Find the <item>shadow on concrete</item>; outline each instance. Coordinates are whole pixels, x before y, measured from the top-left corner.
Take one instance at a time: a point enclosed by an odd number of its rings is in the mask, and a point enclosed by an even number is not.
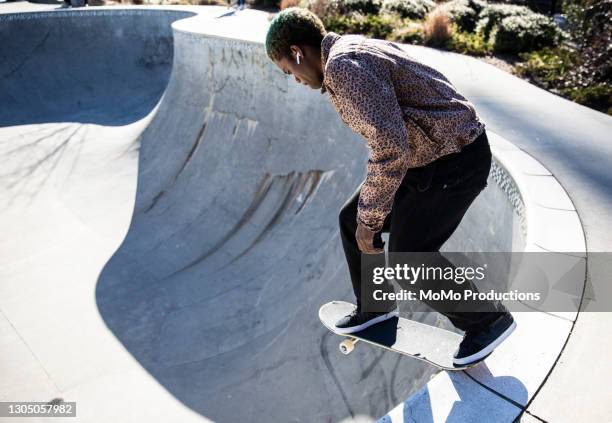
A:
[[[134,122],[148,115],[161,98],[170,76],[173,54],[171,22],[194,14],[184,12],[134,11],[131,15],[114,13],[109,20],[112,11],[79,11],[61,11],[6,15],[0,15],[0,64],[0,127],[40,123],[69,122],[91,123],[110,126],[120,126]],[[144,19],[134,19],[134,14],[141,14]],[[40,19],[44,16],[53,16],[52,19]]]
[[[439,405],[448,403],[448,398],[436,398],[431,396],[428,386],[424,387],[403,403],[401,407],[403,422],[432,423],[438,421],[444,421],[448,423],[460,423],[481,421],[483,415],[489,415],[489,421],[506,421],[508,415],[519,415],[528,399],[528,393],[524,384],[518,379],[512,376],[492,377],[484,362],[478,365],[481,371],[488,373],[487,384],[503,385],[505,389],[512,392],[512,397],[516,400],[511,400],[491,390],[468,377],[465,372],[448,372],[445,377],[438,376],[438,383],[448,383],[448,388],[437,387],[436,391],[438,395],[446,393],[457,398],[452,402],[452,406],[447,410]],[[392,419],[389,414],[380,419],[378,423],[391,423]],[[435,404],[436,415],[431,404]]]

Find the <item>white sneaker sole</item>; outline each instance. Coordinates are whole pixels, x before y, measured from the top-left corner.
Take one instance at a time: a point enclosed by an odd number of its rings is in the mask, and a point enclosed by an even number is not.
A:
[[[365,329],[373,325],[397,316],[400,314],[395,310],[388,313],[381,315],[362,324],[352,327],[345,328],[341,328],[335,327],[334,330],[336,333],[343,334],[348,334],[357,332]]]
[[[476,353],[466,357],[460,358],[454,358],[452,363],[459,365],[465,365],[481,359],[489,354],[498,346],[515,330],[516,326],[516,322],[513,322],[500,336],[487,346],[481,350]]]

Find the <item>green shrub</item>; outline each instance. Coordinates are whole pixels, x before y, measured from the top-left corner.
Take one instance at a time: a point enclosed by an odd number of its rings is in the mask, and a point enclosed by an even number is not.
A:
[[[546,48],[536,51],[519,54],[519,57],[524,61],[516,65],[515,70],[516,74],[522,77],[527,78],[539,86],[556,91],[556,88],[563,85],[566,74],[577,65],[579,61],[576,50],[563,46],[555,48]]]
[[[420,22],[415,22],[409,21],[406,25],[395,29],[391,35],[390,40],[400,43],[421,45],[424,43],[423,32],[423,24]]]
[[[526,7],[522,6],[498,4],[490,4],[481,11],[479,15],[479,20],[476,26],[476,30],[483,33],[483,34],[487,40],[494,28],[505,18],[515,16],[528,16],[534,13]]]
[[[569,26],[569,30],[573,35],[576,41],[579,43],[584,39],[586,31],[590,25],[589,19],[587,17],[585,11],[587,8],[587,4],[586,0],[561,0],[563,13],[567,18]]]
[[[471,33],[460,31],[456,28],[453,32],[452,37],[447,44],[448,49],[462,54],[466,54],[476,56],[481,56],[489,54],[491,51],[491,47],[484,37],[482,33]]]
[[[529,6],[529,4],[528,0],[496,0],[496,3],[507,4],[518,5],[525,6]]]
[[[384,15],[368,15],[352,14],[347,16],[332,16],[324,17],[322,20],[326,29],[340,34],[361,34],[371,38],[386,39],[391,35],[395,26],[395,21],[389,17]]]
[[[453,21],[460,30],[468,32],[473,32],[478,21],[479,15],[483,8],[487,6],[486,2],[479,0],[453,0],[444,4],[445,9]]]
[[[363,15],[375,15],[379,14],[382,6],[382,0],[302,0],[307,8],[321,18],[334,16],[337,17],[341,16],[348,17],[358,14]]]
[[[325,17],[338,15],[343,13],[341,0],[303,0],[303,5],[300,7],[304,7],[314,13],[322,19]]]
[[[601,83],[610,83],[612,79],[612,11],[610,0],[574,0],[573,2],[567,1],[564,5],[564,10],[568,15],[570,23],[570,34],[572,42],[576,45],[581,59],[580,65],[573,69],[568,78],[573,86],[595,86]],[[573,5],[568,3],[578,3]]]
[[[423,19],[435,6],[435,2],[432,0],[384,0],[382,6],[382,11],[388,13],[398,13],[402,18],[419,19]]]
[[[475,25],[478,19],[478,15],[476,11],[469,7],[462,1],[453,1],[448,3],[447,3],[445,7],[447,12],[451,18],[453,22],[460,30],[470,32],[474,31]]]
[[[495,0],[495,2],[508,4],[521,5],[529,7],[533,11],[539,13],[546,14],[553,13],[557,13],[561,11],[560,4],[561,0]],[[551,12],[553,8],[554,6],[554,12]]]
[[[578,103],[606,113],[612,116],[612,86],[608,83],[601,83],[590,86],[566,88],[561,89],[561,93]]]
[[[512,16],[503,18],[491,34],[490,42],[495,52],[519,53],[556,45],[560,41],[561,33],[553,20],[543,15],[533,13],[527,16]]]
[[[374,15],[379,13],[382,5],[382,0],[340,0],[340,6],[343,12],[343,13],[358,12],[365,14],[374,14]]]
[[[480,15],[480,13],[489,5],[487,1],[488,0],[464,0],[467,1],[469,7],[473,9]]]

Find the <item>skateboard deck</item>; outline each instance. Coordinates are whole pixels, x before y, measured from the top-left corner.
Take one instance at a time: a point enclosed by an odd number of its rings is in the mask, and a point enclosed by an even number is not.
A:
[[[332,332],[336,334],[347,338],[340,343],[339,347],[342,354],[349,354],[354,348],[356,342],[360,340],[373,345],[424,361],[441,369],[448,370],[462,370],[478,364],[478,362],[465,365],[453,365],[453,355],[462,339],[461,335],[439,328],[400,317],[394,317],[358,332],[347,334],[338,333],[335,329],[335,324],[338,320],[347,315],[355,308],[353,304],[341,301],[332,301],[321,306],[319,310],[319,317],[324,326]]]

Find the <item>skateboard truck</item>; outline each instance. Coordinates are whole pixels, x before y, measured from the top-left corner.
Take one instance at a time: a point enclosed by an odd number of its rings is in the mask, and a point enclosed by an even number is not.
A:
[[[351,353],[354,349],[355,348],[355,344],[360,340],[356,338],[349,337],[349,338],[344,340],[340,342],[339,347],[341,353],[345,355],[347,355]]]

